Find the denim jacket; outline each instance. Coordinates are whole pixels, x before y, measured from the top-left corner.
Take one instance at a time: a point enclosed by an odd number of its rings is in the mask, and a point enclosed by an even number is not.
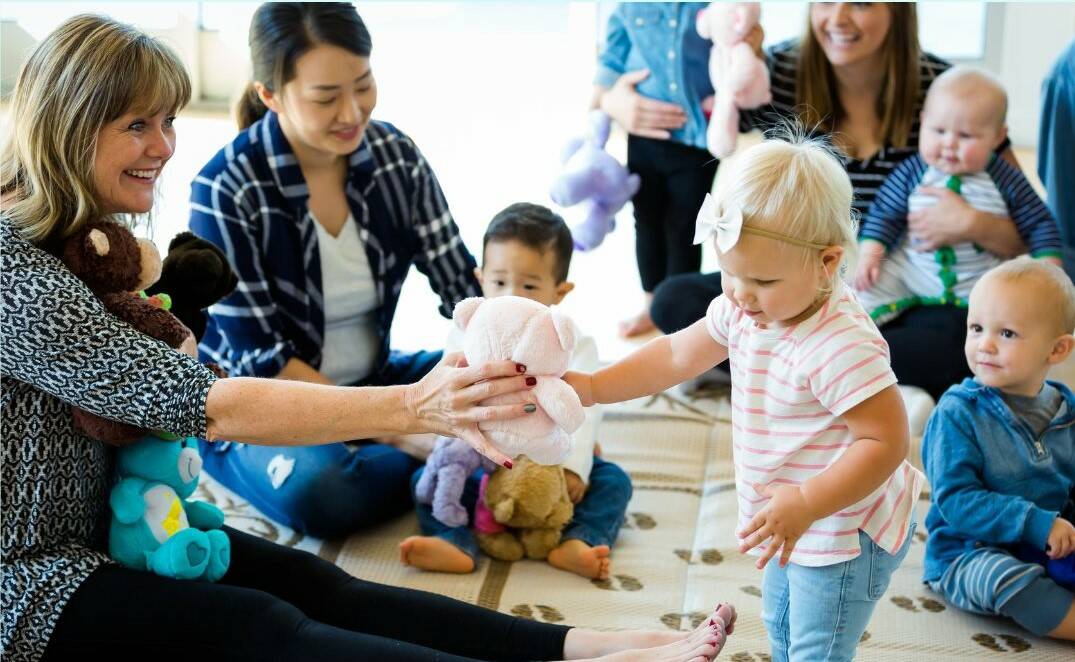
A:
[[[636,3],[624,2],[617,5],[608,20],[605,44],[599,56],[594,84],[610,88],[623,73],[647,68],[651,75],[637,86],[637,91],[647,97],[680,105],[689,118],[683,128],[671,132],[673,140],[698,148],[705,149],[707,121],[701,107],[702,100],[714,93],[708,69],[711,42],[700,37],[695,27],[696,15],[710,4],[702,2],[648,2]]]
[[[1065,402],[1044,432],[1035,437],[1027,424],[1014,415],[997,390],[966,378],[962,384],[952,386],[941,398],[926,427],[922,448],[923,460],[932,491],[932,502],[925,523],[930,535],[926,545],[924,582],[939,580],[950,563],[965,552],[980,546],[1008,546],[1023,542],[1043,551],[1052,525],[1067,500],[1075,478],[1075,396],[1064,384],[1048,382],[1062,393]]]

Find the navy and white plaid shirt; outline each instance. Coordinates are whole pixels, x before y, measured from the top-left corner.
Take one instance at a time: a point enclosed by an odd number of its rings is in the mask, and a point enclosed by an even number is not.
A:
[[[192,182],[190,229],[220,247],[227,255],[239,279],[235,292],[209,310],[209,324],[199,347],[203,360],[213,361],[233,375],[276,376],[292,356],[319,368],[324,329],[323,289],[315,221],[308,209],[309,191],[299,165],[274,113],[270,112],[217,153]],[[411,139],[388,123],[371,121],[359,148],[348,157],[347,198],[369,261],[380,301],[378,316],[382,344],[379,365],[383,367],[388,355],[389,331],[402,285],[412,263],[425,275],[442,301],[440,311],[448,317],[459,300],[482,293],[474,275],[475,261],[463,243],[435,175]]]

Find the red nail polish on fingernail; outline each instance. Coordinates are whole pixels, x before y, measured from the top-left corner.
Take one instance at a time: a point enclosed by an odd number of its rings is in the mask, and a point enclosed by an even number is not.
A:
[[[537,382],[536,377],[530,376],[529,376],[525,378],[525,382],[527,386],[535,386]]]
[[[513,468],[513,464],[510,460],[506,460],[503,462],[503,466],[509,470]]]
[[[522,364],[516,364],[516,369],[518,373],[525,373],[526,371],[526,366]]]

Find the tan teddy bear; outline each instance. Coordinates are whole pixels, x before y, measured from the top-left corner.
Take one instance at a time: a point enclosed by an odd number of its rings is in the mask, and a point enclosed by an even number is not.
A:
[[[542,560],[559,545],[562,529],[573,517],[574,509],[568,494],[563,469],[557,465],[541,465],[521,455],[512,470],[499,470],[483,478],[475,520],[475,528],[480,548],[490,557],[507,561],[517,561],[525,556],[531,559]]]

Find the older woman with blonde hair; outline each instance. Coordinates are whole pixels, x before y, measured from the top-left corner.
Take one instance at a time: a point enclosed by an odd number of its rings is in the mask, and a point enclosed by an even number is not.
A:
[[[929,86],[950,64],[920,49],[915,3],[811,3],[803,37],[776,44],[765,52],[772,85],[773,103],[741,114],[740,129],[770,131],[798,122],[831,139],[854,186],[854,210],[863,217],[886,176],[904,159],[918,151],[919,115]],[[901,383],[920,386],[937,398],[951,385],[970,375],[962,353],[967,309],[954,306],[913,308],[881,329],[891,351],[892,367]],[[997,255],[1014,256],[1026,250],[1012,220],[977,210],[948,189],[928,189],[940,201],[909,216],[909,228],[918,241],[916,247],[928,251],[967,240]],[[655,291],[651,314],[659,329],[672,333],[703,317],[709,302],[721,293],[720,273],[681,275],[668,279]],[[1000,156],[1016,164],[1007,139],[997,150]],[[750,38],[759,49],[763,36],[759,28]]]
[[[476,402],[490,395],[526,389],[524,367],[508,362],[466,368],[449,358],[415,385],[374,388],[340,387],[255,378],[218,379],[208,368],[119,322],[50,251],[90,220],[146,215],[154,204],[154,186],[175,147],[174,115],[188,102],[191,84],[173,51],[129,26],[93,15],[68,19],[34,50],[18,79],[11,106],[11,133],[2,154],[0,225],[2,392],[3,616],[0,649],[5,660],[70,659],[76,655],[114,659],[375,659],[379,660],[566,659],[698,660],[712,658],[724,638],[717,625],[704,625],[693,633],[649,632],[603,633],[523,620],[439,596],[357,580],[320,558],[224,527],[232,545],[228,573],[217,583],[174,580],[112,564],[104,551],[114,449],[82,435],[72,424],[71,406],[131,424],[191,436],[233,439],[255,444],[315,444],[385,434],[429,432],[461,436],[487,452],[475,421],[525,415],[527,406],[481,407]]]

